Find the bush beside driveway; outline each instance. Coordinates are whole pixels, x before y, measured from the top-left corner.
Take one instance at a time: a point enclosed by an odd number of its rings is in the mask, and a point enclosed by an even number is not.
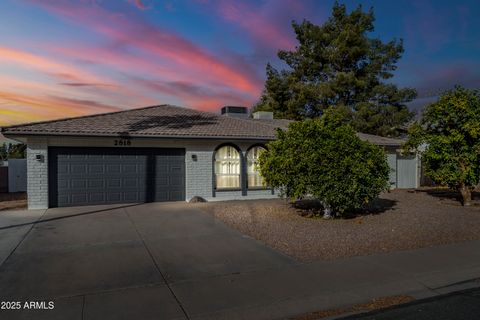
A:
[[[420,248],[464,241],[480,239],[480,207],[473,206],[469,208],[461,207],[447,190],[396,190],[381,195],[375,213],[360,215],[350,219],[325,220],[300,216],[301,210],[294,208],[282,199],[200,203],[196,205],[233,228],[301,261],[327,260],[378,253]]]

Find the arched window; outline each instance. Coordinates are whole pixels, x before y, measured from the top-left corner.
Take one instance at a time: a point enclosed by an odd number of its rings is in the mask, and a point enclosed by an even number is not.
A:
[[[227,145],[220,148],[216,151],[215,156],[215,165],[216,187],[217,189],[240,188],[240,155],[238,151],[232,146]]]
[[[247,157],[247,164],[248,184],[248,188],[257,188],[264,187],[263,183],[263,179],[260,174],[258,166],[258,161],[259,155],[266,149],[260,146],[256,146],[251,148],[248,152]]]

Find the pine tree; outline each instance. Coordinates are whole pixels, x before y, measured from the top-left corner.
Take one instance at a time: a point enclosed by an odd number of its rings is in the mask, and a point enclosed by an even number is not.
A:
[[[379,39],[369,37],[369,33],[374,31],[374,13],[372,9],[365,13],[360,5],[349,14],[345,5],[335,3],[331,17],[321,27],[305,20],[301,23],[292,23],[298,42],[294,51],[278,51],[278,57],[285,62],[288,68],[278,71],[269,63],[266,68],[267,78],[262,96],[254,110],[273,111],[276,117],[291,119],[315,118],[323,114],[326,109],[332,106],[341,111],[345,121],[358,131],[386,136],[397,136],[399,128],[414,117],[405,104],[416,97],[416,91],[411,88],[398,89],[396,85],[385,81],[391,78],[403,51],[403,41],[394,39],[385,43]]]

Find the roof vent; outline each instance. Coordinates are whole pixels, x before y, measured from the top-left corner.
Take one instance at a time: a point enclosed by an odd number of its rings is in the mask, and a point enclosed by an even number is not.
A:
[[[247,118],[249,117],[248,110],[246,107],[238,106],[224,106],[221,110],[221,114],[225,116],[232,117],[243,118]]]
[[[265,111],[258,111],[253,113],[253,117],[254,119],[269,120],[273,120],[273,112]]]

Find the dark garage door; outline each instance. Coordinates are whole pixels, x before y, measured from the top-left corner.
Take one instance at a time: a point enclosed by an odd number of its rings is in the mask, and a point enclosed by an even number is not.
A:
[[[58,207],[103,204],[152,202],[161,201],[180,201],[185,200],[185,149],[155,149],[133,148],[124,149],[102,148],[49,148],[49,181],[50,207]]]

